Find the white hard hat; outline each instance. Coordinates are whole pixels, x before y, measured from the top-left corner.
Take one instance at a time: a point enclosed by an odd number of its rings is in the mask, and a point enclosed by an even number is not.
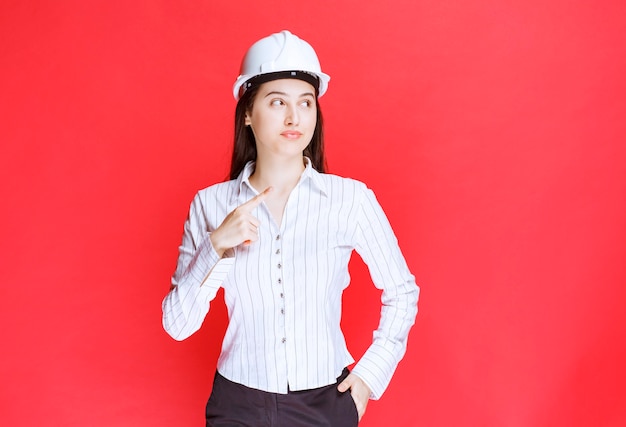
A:
[[[317,78],[312,80],[319,80],[318,96],[322,96],[326,92],[330,76],[322,72],[318,58],[310,44],[294,35],[288,31],[284,30],[279,33],[275,33],[256,42],[248,50],[242,62],[240,74],[233,87],[233,92],[235,99],[239,99],[240,95],[247,89],[245,83],[254,77],[273,73],[292,72],[285,74],[277,74],[275,78],[287,78],[291,77],[307,80],[306,75]]]

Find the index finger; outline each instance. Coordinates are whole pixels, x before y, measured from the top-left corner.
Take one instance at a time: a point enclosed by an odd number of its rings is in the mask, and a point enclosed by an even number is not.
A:
[[[262,203],[263,201],[272,190],[272,187],[267,187],[265,190],[249,200],[241,205],[240,207],[245,207],[251,209],[253,209]]]

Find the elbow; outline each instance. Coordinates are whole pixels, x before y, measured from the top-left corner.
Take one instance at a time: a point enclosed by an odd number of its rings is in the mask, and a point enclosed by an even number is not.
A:
[[[182,341],[194,334],[201,326],[201,322],[196,322],[182,311],[167,310],[167,306],[163,308],[162,325],[165,331],[176,341]]]
[[[415,312],[417,315],[418,309],[418,303],[420,295],[420,287],[416,284],[414,284],[414,289],[413,294],[414,292],[414,298]]]
[[[178,334],[173,334],[168,332],[168,333],[175,341],[180,342],[188,338],[188,335]]]
[[[167,298],[163,301],[162,310],[162,324],[163,328],[171,338],[177,341],[182,341],[190,336],[194,331],[189,332],[188,321],[182,312],[174,310]]]
[[[188,294],[182,299],[177,287],[169,293],[162,302],[162,325],[166,332],[176,341],[181,341],[187,338],[199,330],[208,311],[209,307],[208,301],[203,300],[208,297],[203,297],[196,295],[189,296]]]
[[[183,328],[179,325],[174,322],[169,322],[167,317],[164,313],[162,323],[164,329],[170,337],[179,342],[184,340],[190,336],[191,334],[185,332]]]

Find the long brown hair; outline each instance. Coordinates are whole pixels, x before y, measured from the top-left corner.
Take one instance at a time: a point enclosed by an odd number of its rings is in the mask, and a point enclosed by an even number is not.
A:
[[[230,172],[230,179],[236,179],[249,161],[255,161],[257,156],[256,143],[251,127],[245,125],[245,120],[246,112],[251,111],[255,97],[258,92],[260,85],[253,85],[244,92],[238,101],[235,112],[234,135],[234,141]],[[313,168],[322,173],[326,172],[326,166],[324,154],[323,119],[322,114],[318,100],[316,95],[317,117],[316,124],[314,132],[310,142],[303,152],[304,156],[308,157],[311,161]]]

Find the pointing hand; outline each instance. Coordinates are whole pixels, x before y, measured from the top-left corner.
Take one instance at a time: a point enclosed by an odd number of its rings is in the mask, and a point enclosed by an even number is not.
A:
[[[250,244],[258,240],[258,232],[259,222],[257,218],[253,216],[251,212],[263,202],[272,190],[272,187],[268,187],[262,192],[238,207],[228,214],[222,223],[210,236],[213,245],[220,258],[226,250],[237,246],[241,244]]]

